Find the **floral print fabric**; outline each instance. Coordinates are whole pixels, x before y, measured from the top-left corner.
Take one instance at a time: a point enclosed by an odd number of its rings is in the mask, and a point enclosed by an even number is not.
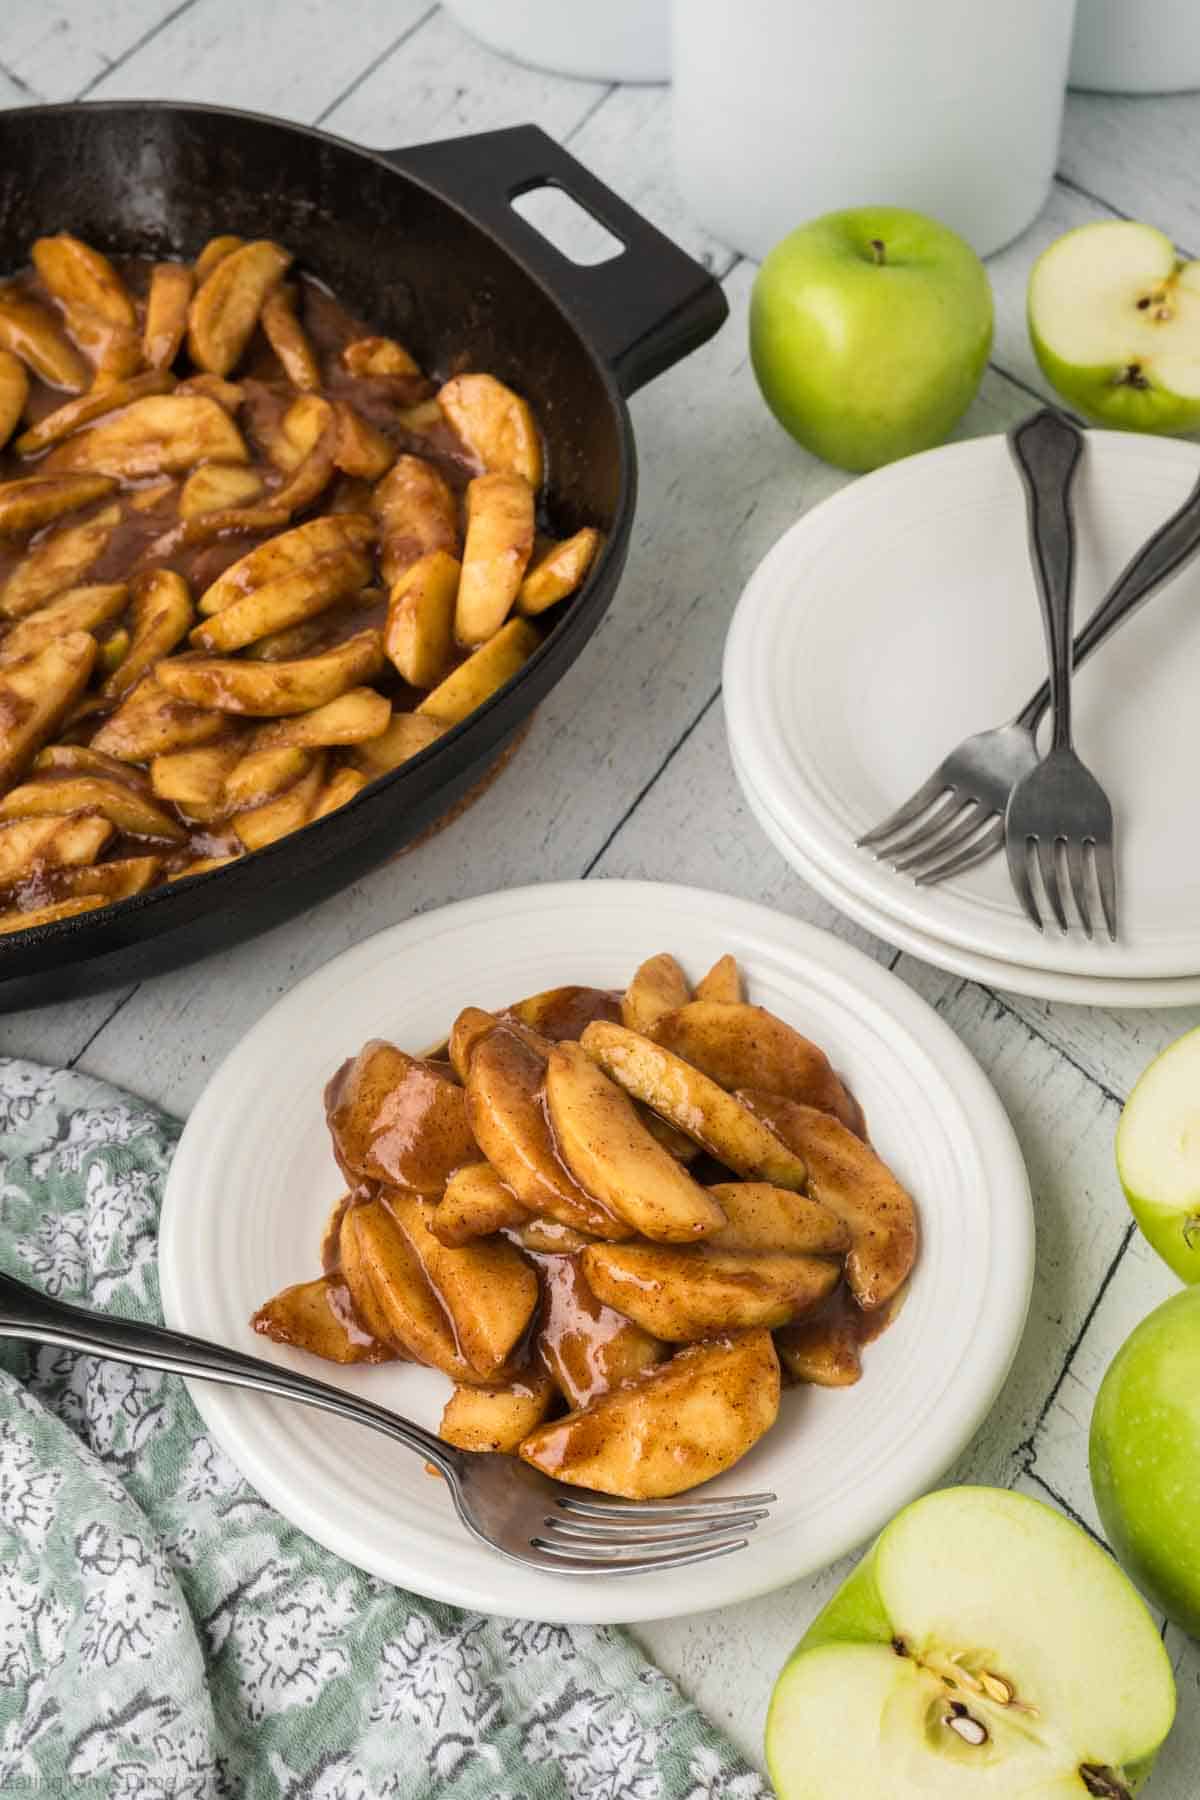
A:
[[[72,1796],[72,1800],[732,1800],[766,1800],[766,1786],[621,1631],[467,1615],[389,1586],[341,1562],[274,1513],[246,1483],[206,1432],[180,1379],[10,1340],[0,1343],[0,1795]],[[144,1104],[79,1075],[0,1058],[0,1269],[63,1300],[157,1321],[156,1233],[163,1183],[179,1127]]]

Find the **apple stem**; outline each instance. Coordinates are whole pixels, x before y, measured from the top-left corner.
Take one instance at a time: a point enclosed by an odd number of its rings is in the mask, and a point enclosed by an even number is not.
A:
[[[1098,1800],[1132,1800],[1131,1790],[1118,1779],[1110,1767],[1092,1764],[1082,1764],[1078,1770],[1087,1792]]]
[[[876,265],[881,266],[885,264],[886,258],[886,247],[882,240],[876,238],[869,241]]]

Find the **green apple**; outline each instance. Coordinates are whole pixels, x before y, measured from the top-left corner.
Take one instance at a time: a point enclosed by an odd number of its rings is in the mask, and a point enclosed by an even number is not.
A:
[[[1117,1169],[1129,1204],[1147,1240],[1180,1278],[1187,1282],[1200,1281],[1200,1030],[1192,1030],[1161,1053],[1141,1076],[1124,1108],[1116,1136]]]
[[[1154,227],[1130,221],[1114,220],[1083,225],[1059,237],[1036,261],[1028,288],[1028,323],[1035,352],[1044,374],[1065,399],[1095,420],[1115,428],[1176,434],[1200,427],[1200,262],[1181,262],[1170,239]]]
[[[1135,1328],[1108,1368],[1094,1407],[1090,1438],[1090,1468],[1097,1508],[1112,1546],[1144,1592],[1185,1632],[1200,1638],[1200,1289],[1186,1289],[1161,1305]]]
[[[792,232],[770,251],[755,280],[750,311],[750,344],[753,367],[763,395],[780,423],[804,446],[831,463],[853,471],[865,471],[942,442],[976,394],[992,342],[993,306],[989,279],[977,255],[957,233],[924,215],[891,207],[866,207],[824,215]]]
[[[771,1702],[766,1735],[767,1760],[779,1800],[1119,1800],[1138,1792],[1173,1721],[1176,1697],[1171,1666],[1149,1612],[1119,1567],[1081,1529],[1036,1500],[1003,1490],[964,1486],[932,1493],[899,1513],[814,1623],[779,1677]]]

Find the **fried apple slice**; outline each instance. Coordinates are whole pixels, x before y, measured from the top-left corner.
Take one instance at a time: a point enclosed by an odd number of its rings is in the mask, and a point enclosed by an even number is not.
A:
[[[78,700],[86,685],[96,657],[95,639],[83,632],[70,632],[26,656],[0,665],[0,791],[12,784]]]
[[[621,1238],[630,1235],[630,1226],[601,1199],[585,1189],[559,1159],[544,1108],[542,1091],[546,1070],[545,1060],[512,1028],[497,1026],[477,1041],[471,1055],[465,1087],[467,1117],[480,1150],[527,1211],[546,1214],[593,1236]]]
[[[524,616],[537,616],[576,591],[583,582],[603,542],[603,533],[588,526],[555,545],[542,556],[523,578],[516,602],[516,611]]]
[[[113,776],[149,796],[152,790],[147,775],[141,770],[99,751],[89,745],[57,743],[47,745],[34,757],[33,768],[39,772],[56,771]]]
[[[13,787],[0,802],[0,820],[39,816],[59,816],[91,811],[107,819],[123,834],[182,843],[187,836],[177,822],[128,782],[111,776],[53,771]]]
[[[39,868],[54,868],[92,864],[113,835],[113,828],[109,820],[92,815],[77,814],[66,816],[29,817],[0,823],[0,888],[7,889],[28,878]]]
[[[458,723],[476,710],[520,670],[536,650],[540,641],[536,628],[523,620],[514,619],[507,622],[493,637],[470,656],[425,697],[417,709],[419,713],[448,727]]]
[[[538,1330],[538,1349],[558,1389],[571,1407],[582,1407],[667,1357],[667,1346],[599,1299],[586,1281],[579,1254],[550,1254],[543,1263],[543,1301]],[[544,1227],[545,1221],[529,1220],[529,1228]]]
[[[372,562],[365,549],[349,546],[318,557],[273,581],[268,581],[201,622],[191,633],[190,641],[202,650],[230,654],[246,645],[326,611],[339,600],[363,587],[370,579]]]
[[[98,864],[62,869],[56,872],[54,879],[55,892],[70,898],[97,896],[105,903],[115,902],[144,891],[157,879],[162,867],[162,857],[148,855],[110,860]]]
[[[379,674],[384,662],[379,631],[365,630],[320,654],[292,661],[261,663],[212,658],[173,658],[158,665],[157,678],[166,692],[193,705],[212,708],[224,713],[263,717],[280,717],[305,712],[322,705]]]
[[[717,1183],[709,1189],[724,1211],[728,1223],[705,1242],[715,1248],[730,1251],[785,1251],[824,1256],[843,1256],[851,1246],[850,1230],[839,1216],[812,1197],[762,1182]]]
[[[164,754],[199,747],[227,735],[229,719],[221,713],[191,705],[163,689],[153,674],[147,674],[125,695],[117,709],[92,737],[92,747],[125,762],[147,763]]]
[[[335,465],[348,475],[373,482],[381,478],[397,459],[397,450],[389,439],[360,415],[347,401],[336,401],[334,407],[336,432]]]
[[[223,377],[230,373],[247,346],[267,297],[294,260],[289,252],[267,239],[246,243],[222,256],[201,281],[189,310],[188,349],[191,360],[202,369]]]
[[[312,755],[302,749],[281,747],[272,749],[251,749],[243,755],[227,777],[225,789],[226,810],[236,810],[257,806],[283,792],[310,772],[314,761]]]
[[[194,749],[177,751],[155,756],[150,765],[150,777],[154,793],[161,799],[171,802],[190,818],[202,823],[211,823],[226,812],[224,784],[243,756],[243,742],[239,736]]]
[[[287,473],[295,471],[313,452],[324,435],[334,436],[336,428],[336,415],[330,402],[317,393],[304,393],[293,403],[283,417],[279,431],[271,434],[268,441],[268,450],[272,461]]]
[[[745,1253],[712,1249],[707,1244],[673,1245],[636,1243],[619,1245],[596,1244],[579,1253],[585,1279],[598,1298],[659,1339],[672,1342],[697,1342],[726,1330],[781,1326],[830,1295],[842,1275],[839,1261],[794,1252],[768,1251]]]
[[[189,307],[194,288],[195,278],[192,269],[182,263],[164,262],[155,265],[151,272],[142,337],[142,358],[150,370],[160,371],[169,369],[179,352],[187,329]]]
[[[745,998],[744,985],[739,966],[735,958],[727,953],[716,962],[696,986],[695,1000],[737,1005],[744,1003]]]
[[[852,1237],[846,1264],[847,1280],[857,1302],[866,1310],[876,1309],[894,1296],[912,1269],[917,1247],[916,1207],[910,1195],[871,1148],[829,1112],[755,1091],[744,1091],[738,1096],[808,1163],[810,1194],[845,1222]]]
[[[127,602],[128,588],[122,583],[81,586],[68,590],[13,624],[0,641],[0,661],[7,661],[33,653],[52,641],[72,632],[82,631],[93,632],[123,611]]]
[[[414,1058],[384,1040],[371,1040],[336,1072],[325,1090],[326,1115],[337,1160],[351,1185],[364,1181],[380,1182],[438,1198],[456,1169],[479,1160],[479,1151],[469,1127],[463,1089],[427,1061]]]
[[[653,1033],[658,1042],[729,1090],[748,1088],[776,1094],[832,1113],[853,1130],[859,1129],[861,1113],[821,1049],[764,1007],[698,999],[659,1021]]]
[[[7,935],[45,925],[95,910],[107,904],[105,898],[93,896],[81,896],[59,900],[36,908],[11,910],[0,912],[0,935]]]
[[[440,408],[466,446],[488,472],[520,475],[534,490],[540,486],[544,470],[540,437],[529,404],[489,374],[466,374],[454,378],[443,385],[437,396]]]
[[[28,398],[29,383],[25,368],[22,362],[8,350],[0,348],[0,448],[6,444],[16,428]]]
[[[419,1259],[424,1274],[450,1316],[459,1347],[478,1376],[494,1379],[526,1332],[538,1303],[539,1291],[535,1271],[519,1251],[502,1238],[477,1239],[454,1249],[444,1246],[431,1230],[432,1202],[396,1189],[387,1189],[382,1198]]]
[[[172,871],[167,877],[169,883],[207,873],[221,868],[238,859],[242,854],[239,849],[228,854],[198,859]]]
[[[294,387],[307,391],[318,389],[321,381],[319,364],[311,343],[297,315],[295,289],[288,283],[280,282],[267,296],[260,312],[263,330],[287,377]]]
[[[691,991],[682,969],[674,957],[667,953],[660,953],[644,961],[636,971],[621,1000],[620,1021],[630,1029],[651,1036],[660,1018],[686,1004],[691,997]]]
[[[214,237],[207,242],[195,260],[193,267],[195,283],[200,286],[221,262],[244,245],[245,240],[234,234],[225,234]]]
[[[311,757],[311,765],[303,775],[281,793],[259,804],[238,813],[232,822],[238,837],[248,851],[260,849],[310,822],[324,782],[325,762],[323,753],[299,753]]]
[[[605,1394],[589,1406],[536,1429],[520,1445],[520,1456],[545,1474],[566,1483],[633,1500],[660,1498],[683,1492],[733,1466],[774,1423],[778,1413],[780,1389],[779,1365],[769,1332],[758,1329],[696,1345]]]
[[[203,464],[190,474],[181,489],[178,508],[180,517],[186,520],[208,513],[240,508],[259,499],[264,494],[264,483],[257,471],[245,466],[213,462]]]
[[[186,580],[177,572],[159,569],[134,577],[130,621],[132,634],[128,651],[102,685],[101,692],[105,699],[116,699],[130,693],[146,672],[157,665],[181,641],[192,621],[193,611],[191,597]]]
[[[860,1339],[853,1322],[843,1309],[821,1307],[811,1318],[799,1319],[778,1331],[775,1336],[776,1350],[783,1368],[793,1380],[826,1387],[844,1387],[855,1384],[862,1376]]]
[[[0,287],[0,348],[17,357],[32,373],[49,386],[76,394],[91,386],[92,373],[87,362],[69,341],[48,309],[22,295],[11,286]]]
[[[459,549],[457,503],[448,485],[431,463],[413,455],[401,455],[374,491],[373,508],[380,527],[382,576],[390,588],[412,563],[439,549],[457,556]]]
[[[378,1364],[396,1359],[393,1351],[365,1330],[355,1317],[345,1281],[329,1274],[287,1287],[254,1312],[250,1321],[253,1331],[278,1343],[298,1348],[338,1364]]]
[[[378,1197],[350,1207],[344,1216],[340,1240],[342,1269],[357,1309],[366,1323],[376,1310],[387,1328],[385,1341],[394,1342],[417,1361],[442,1370],[457,1382],[478,1383],[481,1377],[459,1350],[448,1315],[429,1283],[418,1255],[395,1217]],[[369,1295],[367,1308],[362,1302]]]
[[[460,1010],[452,1025],[447,1048],[450,1062],[461,1084],[467,1086],[471,1060],[475,1049],[484,1038],[499,1027],[502,1021],[495,1015],[473,1006]]]
[[[108,418],[84,428],[51,451],[43,466],[49,472],[77,469],[93,470],[128,480],[167,473],[180,474],[202,461],[246,463],[249,454],[235,424],[219,404],[208,398],[167,393],[133,401]]]
[[[393,1333],[388,1315],[380,1304],[364,1263],[355,1232],[347,1227],[348,1216],[355,1206],[375,1196],[370,1188],[363,1188],[343,1197],[337,1204],[327,1225],[322,1244],[322,1265],[326,1273],[336,1274],[345,1282],[350,1305],[355,1316],[365,1330],[379,1342],[388,1347],[399,1360],[411,1360],[409,1353]]]
[[[407,351],[396,341],[386,337],[374,336],[354,340],[346,345],[341,354],[342,363],[348,372],[356,376],[400,376],[417,375],[421,373],[419,366]]]
[[[80,474],[63,476],[31,476],[0,485],[0,536],[41,527],[66,513],[109,495],[117,485],[115,479],[106,475]]]
[[[327,780],[312,813],[312,820],[321,818],[347,804],[357,796],[368,784],[366,776],[354,769],[340,768]]]
[[[14,446],[22,456],[32,456],[69,437],[82,426],[144,398],[171,393],[175,386],[174,377],[165,371],[152,371],[93,389],[47,414],[23,432]]]
[[[750,1109],[701,1071],[652,1040],[622,1026],[599,1021],[587,1028],[581,1041],[584,1049],[622,1089],[660,1114],[725,1165],[748,1180],[764,1180],[798,1192],[805,1187],[806,1171],[803,1160],[771,1131]]]
[[[434,743],[445,733],[446,727],[418,714],[393,712],[391,720],[382,734],[353,747],[348,756],[354,768],[372,781],[391,771]]]
[[[36,609],[49,599],[76,585],[105,550],[121,518],[121,505],[114,503],[103,508],[81,523],[60,527],[43,535],[16,566],[0,588],[0,614],[8,618],[18,618]]]
[[[391,718],[391,704],[371,687],[359,687],[348,691],[332,701],[309,712],[256,728],[253,741],[255,749],[266,750],[287,746],[306,748],[360,743],[378,737],[386,730]]]
[[[297,573],[302,574],[322,559],[352,551],[365,551],[373,541],[376,527],[367,515],[341,514],[317,518],[287,531],[252,550],[232,564],[203,592],[198,610],[208,618],[227,609],[251,593],[276,584]]]
[[[725,1221],[719,1205],[651,1135],[638,1118],[628,1098],[576,1044],[562,1043],[553,1048],[547,1062],[545,1095],[558,1151],[579,1185],[636,1230],[659,1242],[688,1242],[720,1229]],[[479,1047],[472,1061],[472,1080],[494,1037]],[[607,1028],[597,1021],[583,1035]]]
[[[76,313],[91,314],[111,324],[135,329],[137,320],[133,301],[118,273],[106,257],[76,237],[66,233],[37,239],[32,246],[32,261],[44,286],[60,303],[70,319]]]
[[[597,1018],[620,1018],[620,1006],[617,997],[609,990],[583,985],[563,985],[526,997],[505,1010],[504,1020],[516,1019],[551,1042],[577,1039],[588,1024]]]
[[[531,1370],[507,1388],[487,1389],[457,1383],[442,1415],[437,1433],[444,1441],[469,1451],[515,1454],[521,1442],[548,1415],[555,1397],[554,1385],[545,1373]]]
[[[384,638],[385,652],[403,678],[414,687],[434,688],[447,674],[454,659],[454,619],[461,564],[447,552],[438,550],[416,560],[392,586]]]
[[[455,633],[459,644],[473,649],[493,637],[512,610],[534,542],[534,493],[522,475],[488,474],[472,480],[467,489],[467,529],[456,602]]]
[[[241,384],[229,381],[212,374],[194,374],[178,384],[174,392],[182,396],[195,395],[211,398],[232,416],[239,410],[245,400],[245,389]]]
[[[456,1248],[474,1238],[489,1236],[506,1227],[523,1223],[530,1215],[487,1162],[466,1164],[453,1173],[431,1217],[431,1228],[441,1243]]]

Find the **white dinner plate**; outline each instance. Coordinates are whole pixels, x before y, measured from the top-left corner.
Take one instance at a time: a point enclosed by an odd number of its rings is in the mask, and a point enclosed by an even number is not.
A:
[[[731,762],[749,809],[766,836],[793,869],[823,897],[867,931],[926,962],[996,990],[1065,1004],[1122,1008],[1175,1008],[1200,1004],[1200,977],[1122,980],[1067,974],[1003,963],[942,942],[904,922],[891,918],[861,896],[841,887],[829,873],[807,857],[772,813],[730,746]]]
[[[435,1426],[450,1386],[441,1374],[409,1365],[340,1369],[254,1336],[247,1320],[275,1289],[316,1273],[321,1227],[341,1188],[325,1132],[321,1088],[339,1062],[375,1034],[418,1048],[438,1039],[464,1004],[494,1007],[559,982],[623,985],[645,956],[670,948],[695,979],[726,950],[745,967],[751,995],[823,1045],[863,1102],[876,1145],[917,1197],[923,1241],[909,1296],[896,1324],[868,1350],[862,1383],[842,1392],[800,1387],[786,1392],[777,1426],[710,1491],[776,1490],[779,1501],[746,1550],[701,1568],[624,1579],[549,1577],[513,1564],[469,1537],[455,1519],[446,1492],[411,1454],[366,1430],[293,1404],[203,1383],[188,1384],[207,1425],[250,1482],[284,1514],[337,1554],[395,1583],[468,1608],[561,1621],[611,1622],[683,1614],[754,1596],[813,1571],[860,1543],[945,1470],[977,1430],[1004,1381],[1023,1328],[1033,1270],[1033,1223],[1027,1178],[1011,1128],[994,1092],[953,1032],[911,991],[856,950],[764,908],[714,893],[667,885],[602,881],[533,887],[473,900],[411,919],[346,952],[287,994],[218,1068],[188,1121],[169,1176],[159,1244],[164,1314],[171,1325],[317,1374]]]
[[[725,649],[724,695],[730,740],[762,800],[811,862],[883,915],[945,944],[1013,966],[1102,979],[1195,977],[1200,971],[1200,810],[1195,773],[1200,756],[1200,564],[1188,570],[1153,599],[1077,676],[1075,713],[1077,747],[1109,793],[1116,817],[1121,919],[1120,943],[1034,930],[1018,907],[1002,857],[926,890],[854,846],[856,838],[903,802],[962,737],[1014,715],[1046,671],[1043,638],[1027,550],[1024,497],[1002,436],[931,451],[871,474],[817,508],[784,535],[760,565],[740,599]],[[1132,434],[1090,432],[1074,492],[1078,542],[1076,617],[1083,618],[1130,555],[1187,495],[1200,471],[1200,447]]]

